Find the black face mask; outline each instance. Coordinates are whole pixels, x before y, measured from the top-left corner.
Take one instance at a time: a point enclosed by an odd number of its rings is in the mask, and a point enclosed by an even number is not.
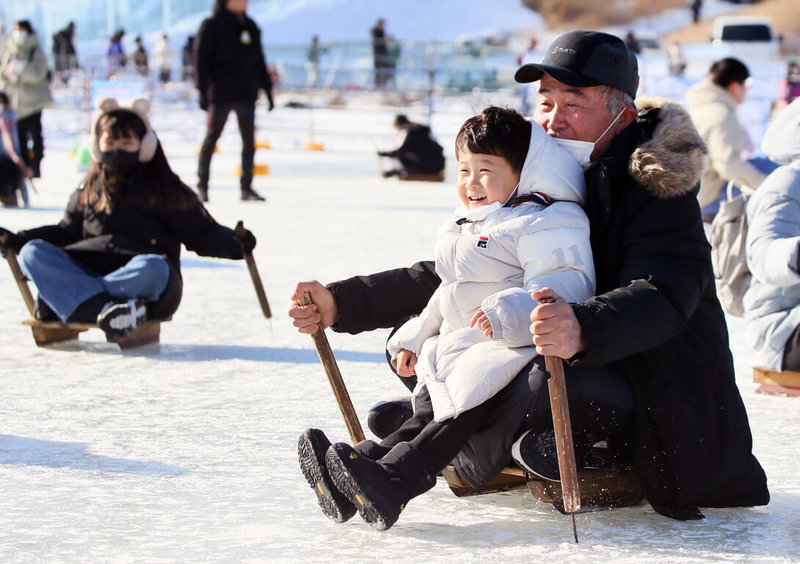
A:
[[[139,151],[127,151],[120,149],[100,152],[100,161],[108,171],[122,175],[130,175],[139,165]]]

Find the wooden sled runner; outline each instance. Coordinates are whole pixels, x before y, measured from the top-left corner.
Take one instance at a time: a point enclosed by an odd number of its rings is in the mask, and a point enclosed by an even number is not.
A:
[[[21,323],[31,327],[34,340],[38,347],[79,338],[79,334],[90,329],[97,328],[97,324],[81,323],[70,323],[66,324],[56,321],[44,321],[29,319]],[[166,320],[154,320],[147,322],[142,326],[135,329],[124,337],[116,337],[106,336],[106,341],[118,344],[123,350],[160,342],[160,323]]]
[[[754,382],[761,384],[756,390],[757,393],[795,397],[800,396],[800,372],[784,371],[781,372],[762,367],[754,367]]]
[[[578,479],[580,487],[580,512],[626,507],[638,505],[644,498],[635,470],[630,469],[622,471],[605,469],[601,470],[578,470]],[[508,467],[483,488],[476,490],[460,477],[453,466],[449,466],[442,472],[448,485],[457,497],[502,491],[527,484],[529,490],[539,501],[551,504],[562,513],[566,514],[560,483],[533,477],[517,467]]]
[[[27,281],[20,268],[14,251],[7,248],[6,257],[31,318],[21,323],[31,327],[34,340],[38,346],[42,346],[79,338],[79,334],[93,328],[97,328],[97,324],[83,323],[72,323],[66,324],[59,321],[42,321],[34,319],[35,301]],[[160,342],[160,323],[170,319],[148,321],[142,326],[133,330],[127,336],[118,338],[107,336],[107,341],[117,343],[122,350]]]

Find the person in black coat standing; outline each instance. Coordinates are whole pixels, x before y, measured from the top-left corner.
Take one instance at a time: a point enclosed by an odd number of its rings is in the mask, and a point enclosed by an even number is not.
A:
[[[392,62],[388,47],[388,39],[385,33],[385,19],[379,19],[370,31],[372,44],[374,71],[374,86],[381,89],[385,88],[391,72]]]
[[[269,75],[261,43],[261,33],[256,23],[245,14],[249,0],[216,0],[212,17],[202,21],[193,44],[195,61],[196,85],[199,92],[199,105],[207,114],[207,132],[201,148],[198,167],[198,194],[203,201],[208,201],[208,186],[211,158],[230,111],[236,112],[242,143],[240,188],[242,201],[265,201],[252,188],[254,155],[255,151],[255,105],[260,89],[266,93],[269,112],[274,108],[272,80]]]

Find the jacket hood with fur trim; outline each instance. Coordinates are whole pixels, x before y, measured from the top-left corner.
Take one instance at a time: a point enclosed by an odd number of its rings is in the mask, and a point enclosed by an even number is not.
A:
[[[631,156],[629,172],[634,179],[657,197],[666,199],[681,195],[693,189],[699,182],[707,161],[707,147],[694,125],[687,111],[681,105],[664,98],[650,96],[637,98],[635,104],[638,111],[637,122],[643,130],[650,132],[651,138],[640,145]]]

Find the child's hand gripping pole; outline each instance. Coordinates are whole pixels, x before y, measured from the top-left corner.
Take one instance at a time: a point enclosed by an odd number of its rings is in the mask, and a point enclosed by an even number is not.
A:
[[[557,457],[561,482],[563,503],[565,511],[571,515],[575,542],[578,543],[575,514],[580,511],[580,492],[577,473],[567,394],[562,358],[554,356],[545,356],[546,368],[550,375],[548,382],[548,388],[557,449]],[[540,299],[538,303],[552,303],[554,298],[549,297]]]
[[[256,265],[252,254],[244,251],[244,240],[246,232],[241,219],[237,224],[234,230],[235,235],[239,238],[242,248],[242,253],[245,259],[256,293],[264,318],[271,319],[271,311],[263,285]]]
[[[351,438],[353,445],[365,439],[364,434],[333,354],[322,326],[311,335],[319,357],[322,363]],[[306,292],[300,300],[300,306],[312,305],[310,293]]]

